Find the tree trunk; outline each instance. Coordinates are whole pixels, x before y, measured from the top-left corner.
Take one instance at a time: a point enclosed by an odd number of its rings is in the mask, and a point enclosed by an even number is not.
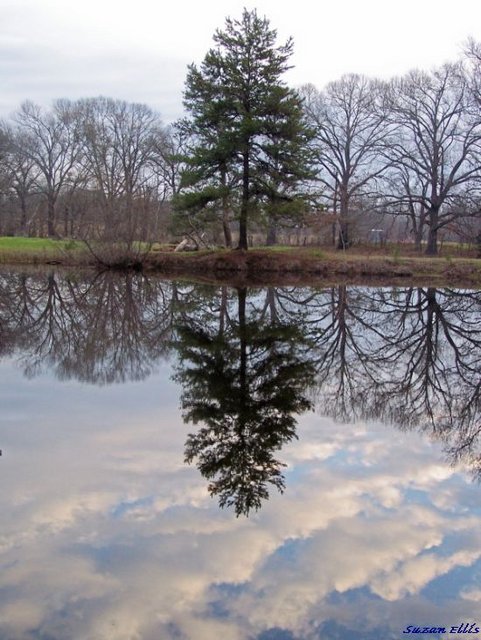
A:
[[[416,251],[420,252],[422,247],[422,241],[423,227],[421,219],[418,222],[416,215],[413,210],[410,214],[410,223],[411,227],[410,231],[412,232],[413,237]]]
[[[424,230],[424,226],[426,213],[424,206],[420,206],[417,210],[412,202],[410,205],[410,219],[412,228],[412,232],[414,237],[415,247],[416,251],[421,252],[422,248],[422,243]]]
[[[227,195],[224,194],[222,198],[222,221],[224,237],[225,245],[228,248],[232,248],[232,237],[229,220],[229,213],[228,200]],[[226,171],[224,166],[221,171],[221,183],[225,190],[226,187]]]
[[[425,254],[430,256],[434,256],[438,254],[437,243],[437,230],[429,228],[428,235]]]
[[[53,198],[49,196],[47,204],[47,233],[49,238],[55,237],[55,202]]]
[[[27,210],[26,199],[23,193],[19,194],[20,206],[21,215],[20,220],[20,232],[22,236],[27,236]]]
[[[269,222],[269,224],[266,241],[267,246],[272,246],[277,244],[277,231],[275,223],[275,221],[271,218]]]
[[[135,236],[134,228],[133,211],[133,199],[132,194],[130,190],[128,190],[126,196],[126,203],[127,225],[125,242],[129,250],[131,249],[134,242]]]
[[[248,405],[248,397],[249,393],[247,381],[247,346],[246,323],[246,296],[247,292],[246,288],[237,288],[238,300],[238,315],[239,327],[240,349],[240,358],[239,377],[240,395],[239,418],[239,426],[243,431],[246,421],[246,408]]]
[[[349,248],[351,244],[348,219],[349,207],[349,202],[347,190],[347,185],[340,185],[340,220],[337,250],[345,250]]]
[[[70,214],[69,207],[65,205],[64,210],[64,236],[68,238],[69,232],[69,222]]]
[[[228,211],[225,209],[223,209],[223,218],[222,220],[224,237],[225,245],[228,249],[232,247],[232,236],[229,222],[228,217]]]
[[[270,316],[271,324],[274,325],[279,321],[276,304],[276,300],[275,291],[274,287],[269,287],[267,291],[267,300],[270,312]]]
[[[219,336],[223,336],[225,329],[227,321],[228,296],[227,287],[222,285],[221,292],[221,298],[219,316]]]
[[[350,245],[349,232],[349,226],[347,222],[341,221],[339,231],[337,249],[342,250],[348,249]]]
[[[244,250],[248,250],[247,231],[247,221],[249,201],[249,152],[245,151],[243,155],[243,181],[242,198],[239,225],[239,238],[238,249]]]
[[[243,201],[241,208],[240,218],[239,223],[239,238],[238,249],[247,250],[248,246],[247,237],[247,206]]]
[[[428,223],[429,224],[426,251],[425,250],[426,255],[434,256],[438,254],[437,238],[438,232],[438,228],[439,208],[431,208],[429,212],[429,216]]]

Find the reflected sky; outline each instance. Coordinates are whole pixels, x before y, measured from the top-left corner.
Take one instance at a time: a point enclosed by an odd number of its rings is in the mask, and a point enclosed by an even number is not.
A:
[[[184,444],[193,427],[182,419],[183,386],[174,380],[179,364],[174,353],[158,358],[144,379],[96,385],[71,377],[60,377],[46,367],[34,376],[26,376],[21,348],[0,360],[1,456],[0,605],[0,637],[11,639],[105,639],[280,640],[401,638],[407,625],[446,627],[480,621],[481,531],[480,488],[468,468],[447,458],[444,439],[426,430],[403,431],[371,419],[335,420],[322,414],[325,404],[297,416],[297,435],[276,454],[285,466],[285,492],[273,491],[260,510],[239,518],[232,509],[220,509],[195,465],[184,464]]]

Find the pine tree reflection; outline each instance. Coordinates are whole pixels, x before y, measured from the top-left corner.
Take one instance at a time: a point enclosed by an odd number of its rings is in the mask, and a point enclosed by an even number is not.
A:
[[[240,287],[237,291],[237,318],[228,312],[225,288],[222,290],[217,313],[201,326],[194,312],[194,322],[188,323],[186,316],[178,331],[179,339],[177,344],[180,360],[176,377],[183,387],[181,402],[184,421],[202,425],[197,432],[188,435],[185,450],[185,460],[190,463],[196,460],[200,472],[210,480],[209,493],[218,496],[220,507],[233,506],[238,516],[260,508],[262,501],[269,498],[269,484],[283,492],[284,480],[281,470],[284,465],[275,456],[275,452],[296,436],[296,420],[294,416],[309,409],[311,404],[304,392],[312,381],[313,365],[306,357],[308,346],[298,325],[279,322],[273,304],[272,290],[267,292],[270,318],[254,309],[247,313],[247,290]]]

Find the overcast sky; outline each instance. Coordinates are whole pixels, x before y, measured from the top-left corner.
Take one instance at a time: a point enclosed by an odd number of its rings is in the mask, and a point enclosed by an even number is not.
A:
[[[346,0],[281,2],[277,0],[203,0],[133,0],[0,0],[0,64],[2,83],[0,95],[0,116],[8,116],[25,98],[47,105],[57,97],[75,98],[103,95],[149,104],[160,112],[165,122],[173,121],[182,112],[182,93],[187,64],[201,61],[211,44],[214,31],[223,27],[226,16],[239,17],[244,6],[268,17],[272,27],[277,28],[280,44],[290,36],[294,37],[295,51],[288,80],[294,87],[309,81],[320,87],[348,72],[387,77],[403,73],[413,67],[429,68],[458,57],[468,36],[481,40],[481,0],[405,0],[401,3],[387,0]]]

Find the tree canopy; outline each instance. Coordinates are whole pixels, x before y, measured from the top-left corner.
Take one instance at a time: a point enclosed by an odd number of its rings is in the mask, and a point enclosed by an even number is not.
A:
[[[190,157],[183,178],[184,194],[178,200],[179,209],[186,211],[221,207],[225,226],[230,212],[234,211],[239,221],[239,249],[247,249],[247,224],[253,214],[263,211],[273,219],[276,206],[285,210],[285,203],[292,204],[292,211],[298,210],[299,199],[296,186],[310,176],[307,146],[311,133],[304,120],[302,102],[296,92],[286,86],[282,78],[293,50],[292,40],[288,40],[284,45],[276,46],[276,31],[270,28],[268,19],[259,17],[255,11],[244,10],[241,20],[226,19],[225,29],[216,31],[214,36],[215,48],[209,49],[199,69],[195,64],[189,66],[184,96],[184,105],[190,116],[181,124],[191,135]]]

